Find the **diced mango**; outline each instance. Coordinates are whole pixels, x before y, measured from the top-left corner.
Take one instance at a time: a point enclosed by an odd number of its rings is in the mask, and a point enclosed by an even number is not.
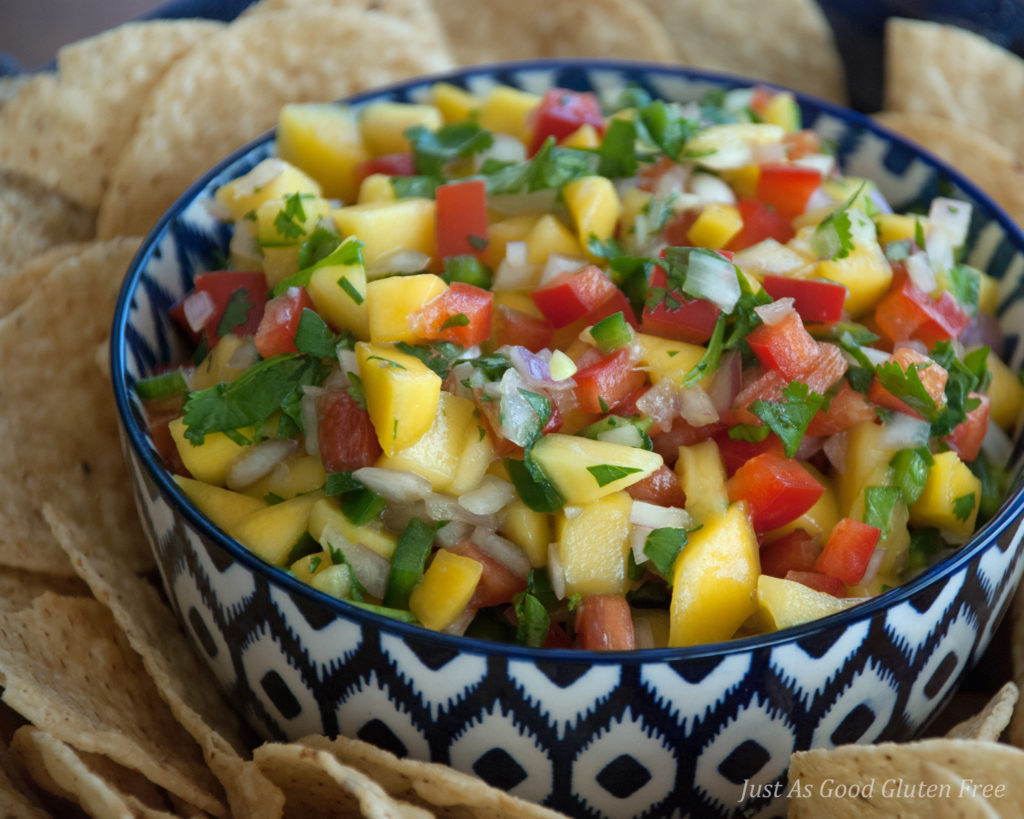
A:
[[[284,565],[292,549],[306,531],[311,510],[318,499],[314,496],[304,495],[258,510],[235,522],[228,530],[229,534],[265,561],[275,565]]]
[[[261,204],[256,210],[257,238],[263,252],[263,269],[267,277],[268,284],[273,285],[298,271],[298,255],[301,244],[316,227],[320,220],[330,216],[330,204],[325,198],[308,195],[293,196],[287,198],[270,200]]]
[[[910,215],[894,213],[890,214],[879,214],[875,219],[879,242],[884,245],[890,242],[914,238],[916,226],[921,220]]]
[[[389,344],[357,342],[356,353],[368,411],[384,453],[390,455],[411,445],[430,429],[435,417],[441,389],[441,378],[417,358],[402,352]]]
[[[541,98],[534,94],[503,85],[498,85],[491,89],[478,108],[478,122],[484,129],[514,136],[525,142],[529,141],[528,122],[528,114],[539,105]]]
[[[702,527],[690,535],[688,543],[676,559],[673,569],[673,585],[670,609],[670,646],[682,646],[704,644],[729,639],[757,608],[755,596],[760,569],[758,542],[743,502],[731,504],[726,512],[706,519]]]
[[[757,580],[757,600],[760,611],[775,630],[779,630],[815,620],[844,610],[845,606],[843,600],[830,594],[812,589],[800,583],[762,574]]]
[[[987,367],[992,379],[984,393],[990,398],[990,418],[1005,431],[1012,432],[1024,407],[1024,385],[1013,371],[997,356],[990,352],[987,359]]]
[[[995,315],[998,309],[1000,300],[999,285],[998,280],[987,274],[979,271],[979,300],[978,307],[981,312],[991,315]]]
[[[702,522],[724,512],[728,504],[728,493],[726,487],[726,473],[717,444],[712,439],[689,446],[680,446],[675,468],[682,489],[686,498],[686,510],[697,520]]]
[[[440,110],[432,105],[385,101],[368,104],[360,113],[359,124],[363,141],[369,153],[375,156],[411,151],[411,145],[405,134],[407,129],[419,125],[426,127],[428,131],[435,131],[443,125],[443,118]]]
[[[891,267],[876,242],[869,245],[855,247],[845,258],[821,260],[818,264],[818,274],[824,278],[834,281],[845,286],[848,292],[844,307],[852,318],[858,318],[876,305],[886,293],[891,283],[893,275]]]
[[[632,500],[626,492],[616,492],[586,505],[566,507],[558,513],[555,524],[558,554],[565,578],[566,594],[623,594],[626,589],[627,554],[629,550],[630,514]]]
[[[301,581],[307,583],[311,583],[314,575],[332,565],[330,554],[325,551],[303,556],[289,565],[289,570]]]
[[[525,213],[512,216],[502,219],[488,219],[487,237],[488,243],[483,252],[482,261],[493,269],[496,269],[506,254],[506,247],[509,241],[524,241],[540,217],[536,214]]]
[[[257,498],[197,480],[175,475],[174,480],[201,512],[222,530],[227,530],[241,519],[250,514],[266,507],[266,502]]]
[[[526,290],[503,290],[495,292],[494,297],[494,307],[505,306],[534,317],[542,317],[542,314]]]
[[[788,92],[780,92],[774,94],[760,112],[760,116],[764,121],[781,127],[788,132],[794,132],[800,130],[802,123],[800,110],[792,93]]]
[[[826,490],[810,509],[786,525],[765,534],[764,538],[766,542],[776,539],[797,529],[802,529],[812,535],[819,535],[824,543],[840,518],[837,493],[832,479],[819,471],[809,463],[801,463]]]
[[[981,497],[981,482],[959,458],[953,451],[936,453],[923,491],[910,508],[910,522],[920,526],[933,526],[958,538],[967,538],[974,530]]]
[[[451,624],[463,613],[475,590],[483,571],[482,564],[468,557],[456,554],[445,549],[439,549],[420,581],[412,591],[409,600],[409,609],[425,627],[435,630],[442,630]]]
[[[333,104],[311,103],[294,103],[283,106],[279,113],[276,142],[278,155],[297,166],[319,182],[326,197],[352,201],[356,194],[354,168],[368,157],[354,114],[351,109]]]
[[[241,490],[244,494],[263,499],[269,495],[285,499],[289,499],[301,494],[313,491],[325,485],[326,475],[321,459],[318,454],[311,455],[300,449],[278,465],[266,476]]]
[[[636,221],[638,216],[646,212],[653,196],[651,192],[636,188],[628,188],[622,196],[621,201],[622,207],[619,219],[619,235],[623,240],[628,242],[632,240],[641,241],[642,237],[637,237]]]
[[[197,446],[185,437],[186,427],[183,419],[179,418],[170,422],[169,430],[183,464],[194,478],[209,484],[224,485],[229,467],[234,459],[247,449],[247,445],[237,443],[222,432],[206,433],[202,444]]]
[[[396,200],[394,188],[391,181],[392,177],[386,174],[377,173],[366,176],[360,185],[357,197],[357,204],[362,204],[376,202],[391,202]]]
[[[408,198],[394,201],[371,202],[340,208],[332,212],[336,225],[345,236],[357,236],[364,244],[362,251],[365,265],[369,268],[379,263],[386,265],[387,256],[404,249],[414,250],[431,257],[436,254],[435,233],[435,201],[427,199]],[[388,272],[385,267],[380,273]]]
[[[415,342],[419,340],[409,327],[408,317],[432,300],[446,291],[448,286],[439,276],[425,273],[406,276],[395,276],[371,281],[366,286],[366,298],[369,339],[374,342]]]
[[[392,557],[397,540],[395,536],[382,526],[379,521],[374,521],[358,526],[352,523],[343,513],[336,498],[320,498],[310,511],[308,526],[309,534],[319,542],[324,543],[324,531],[335,531],[351,542],[362,544],[388,560]]]
[[[601,141],[601,137],[594,126],[589,123],[585,123],[573,132],[562,140],[560,144],[564,147],[577,149],[592,150],[599,148]]]
[[[248,213],[253,212],[265,201],[283,198],[292,193],[305,193],[321,196],[321,187],[316,181],[295,166],[279,158],[273,157],[262,161],[248,173],[221,186],[215,193],[215,198],[227,208],[233,218],[237,221],[245,218]]]
[[[707,350],[702,346],[664,338],[643,333],[636,333],[634,343],[639,353],[639,364],[647,369],[652,383],[656,384],[662,380],[669,380],[673,383],[680,386],[688,373],[697,365]]]
[[[760,175],[760,167],[754,163],[739,167],[720,171],[721,178],[729,184],[739,197],[751,198],[756,196]]]
[[[370,334],[367,281],[364,266],[354,257],[349,264],[325,265],[314,270],[306,287],[316,310],[335,328],[351,332],[360,340],[369,340]],[[345,242],[358,241],[350,237]]]
[[[558,433],[544,436],[534,444],[530,455],[568,504],[585,504],[629,487],[656,471],[663,463],[662,457],[656,453],[633,447]]]
[[[569,229],[555,216],[551,214],[544,214],[533,226],[525,239],[527,246],[528,262],[543,265],[551,254],[556,253],[568,256],[584,257],[584,251],[579,242]]]
[[[346,564],[333,564],[322,567],[315,573],[309,583],[317,590],[341,599],[348,599],[351,594],[352,580],[353,576],[351,568]]]
[[[529,558],[532,566],[541,567],[547,565],[548,547],[551,538],[550,523],[547,515],[533,510],[518,498],[506,507],[505,516],[498,531],[523,549]]]
[[[683,150],[685,154],[697,157],[698,164],[716,170],[733,170],[750,165],[752,160],[752,150],[754,146],[774,144],[780,143],[785,134],[784,129],[778,125],[767,123],[734,123],[715,125],[702,129],[685,143]]]
[[[687,237],[694,246],[710,248],[715,250],[725,247],[743,226],[743,220],[737,208],[732,205],[717,202],[713,202],[706,205],[694,223],[687,232]]]
[[[494,448],[491,438],[474,416],[464,428],[461,446],[461,455],[453,477],[446,489],[448,493],[458,496],[477,487],[485,476],[495,456]]]
[[[192,390],[202,390],[221,382],[229,382],[233,380],[244,372],[245,367],[233,366],[232,361],[236,353],[246,340],[234,334],[230,333],[221,338],[217,344],[195,369],[191,377],[190,386]]]
[[[840,517],[854,516],[851,511],[857,498],[862,495],[864,486],[887,483],[884,479],[880,481],[872,477],[884,473],[895,452],[885,441],[884,429],[881,425],[868,421],[856,425],[847,431],[846,463],[843,470],[837,472],[836,489]]]
[[[466,90],[447,82],[437,82],[431,88],[431,101],[434,106],[441,111],[445,123],[461,122],[469,118],[477,106],[477,99]]]
[[[586,247],[592,235],[603,242],[613,236],[621,211],[621,204],[612,181],[606,177],[598,176],[585,176],[568,183],[562,188],[562,195],[577,231],[577,236],[582,247]]]

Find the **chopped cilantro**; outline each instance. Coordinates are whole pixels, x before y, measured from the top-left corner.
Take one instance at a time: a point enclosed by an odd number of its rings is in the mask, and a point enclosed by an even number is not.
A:
[[[313,273],[322,267],[338,265],[343,266],[361,265],[363,262],[361,249],[364,244],[353,236],[349,236],[343,241],[329,254],[310,265],[283,279],[274,286],[272,295],[276,297],[287,291],[291,287],[303,287],[309,284]]]
[[[915,217],[914,224],[914,239],[917,246],[923,250],[926,246],[926,239],[923,225],[920,219]]]
[[[320,315],[310,308],[304,308],[300,316],[294,338],[295,347],[299,352],[323,358],[333,358],[336,354],[336,338]]]
[[[250,294],[246,287],[239,287],[231,293],[217,327],[216,335],[222,337],[233,331],[235,327],[242,325],[247,321],[249,312],[254,307],[249,298]]]
[[[694,368],[689,371],[682,382],[682,387],[686,389],[695,386],[705,377],[716,370],[720,362],[723,348],[723,339],[725,328],[725,316],[721,314],[717,318],[715,326],[704,353]]]
[[[469,325],[470,321],[469,317],[463,313],[457,313],[448,317],[441,326],[441,331],[451,328],[464,327]]]
[[[306,217],[302,202],[303,195],[299,193],[294,193],[286,197],[284,208],[277,213],[274,222],[274,226],[279,235],[289,240],[295,240],[305,236],[306,232],[302,224]]]
[[[419,359],[429,368],[443,378],[447,376],[456,360],[465,351],[462,346],[453,342],[437,342],[427,345],[411,345],[406,342],[399,342],[395,345],[400,351]]]
[[[522,461],[510,458],[504,460],[505,467],[520,499],[533,511],[545,513],[554,513],[564,505],[564,500],[543,474],[542,470],[534,463],[527,452],[526,459]]]
[[[527,592],[523,592],[515,596],[513,603],[517,621],[516,642],[522,645],[532,647],[541,647],[546,640],[550,626],[550,617],[546,609],[537,597]]]
[[[807,384],[794,381],[782,390],[782,401],[755,400],[750,406],[750,411],[760,418],[783,442],[786,457],[794,457],[806,430],[815,413],[824,405],[824,396],[810,390]]]
[[[537,417],[539,424],[537,432],[537,437],[539,437],[541,431],[550,419],[553,411],[552,403],[549,398],[541,394],[524,389],[520,387],[518,391],[527,402],[533,410]]]
[[[678,555],[687,542],[687,533],[685,529],[664,527],[656,529],[649,533],[645,541],[643,549],[644,553],[665,579],[671,582],[673,566]]]
[[[925,569],[932,564],[936,556],[943,546],[943,542],[937,529],[929,527],[914,530],[911,534],[908,550],[908,569],[913,570]]]
[[[638,110],[638,120],[641,126],[645,140],[658,147],[667,157],[678,160],[685,144],[700,128],[699,122],[684,117],[677,106],[662,100],[653,100]]]
[[[347,374],[350,384],[345,388],[347,392],[360,409],[366,409],[366,403],[365,394],[361,378],[356,372],[349,371]]]
[[[382,356],[372,355],[367,357],[366,361],[376,360],[382,362],[385,366],[401,370],[406,370],[407,368],[403,365],[391,359]]]
[[[932,366],[931,362],[923,363],[912,363],[905,371],[898,361],[888,361],[880,364],[875,368],[875,373],[882,385],[895,397],[901,400],[930,422],[938,419],[940,411],[934,400],[921,381],[918,371],[928,366]]]
[[[330,255],[341,244],[341,238],[332,227],[319,224],[299,248],[298,259],[298,265],[299,269],[310,267]]]
[[[604,177],[617,178],[631,177],[636,173],[637,161],[635,149],[637,130],[633,122],[623,119],[611,119],[608,123],[598,153],[599,161],[597,173]]]
[[[599,487],[603,487],[627,476],[641,471],[639,468],[608,464],[600,464],[586,467],[587,471],[593,476]]]
[[[471,156],[486,150],[493,145],[493,135],[475,122],[465,121],[445,125],[434,132],[423,125],[414,125],[404,132],[411,144],[415,167],[419,174],[436,177],[442,177],[446,163],[457,158]]]
[[[957,520],[962,521],[966,521],[970,516],[973,511],[977,501],[975,492],[970,492],[955,499],[953,505],[953,513]]]
[[[473,255],[457,255],[444,258],[444,270],[442,277],[447,283],[460,282],[468,284],[484,289],[490,289],[493,278],[493,274],[490,268]]]
[[[867,486],[865,490],[865,497],[863,517],[864,522],[880,530],[883,537],[889,533],[895,508],[901,497],[901,490],[894,486]]]
[[[338,285],[349,297],[356,305],[361,305],[365,300],[363,295],[351,282],[347,277],[343,276],[338,279]]]
[[[915,449],[901,449],[894,455],[890,461],[893,485],[898,488],[905,503],[909,505],[917,500],[925,486],[930,468],[935,461],[927,447],[920,447]]]
[[[366,487],[360,481],[354,478],[351,471],[336,471],[328,474],[325,482],[324,491],[327,496],[331,496],[356,491]]]
[[[438,176],[412,175],[408,176],[393,176],[390,181],[392,188],[397,199],[412,198],[422,198],[433,199],[436,194],[436,188],[445,181]]]

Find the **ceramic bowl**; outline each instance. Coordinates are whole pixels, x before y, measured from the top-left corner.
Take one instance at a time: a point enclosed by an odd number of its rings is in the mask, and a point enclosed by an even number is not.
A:
[[[772,815],[785,808],[773,794],[794,750],[856,742],[910,739],[926,727],[988,645],[1021,575],[1021,489],[956,555],[906,584],[845,612],[779,633],[700,647],[617,653],[540,650],[442,635],[350,607],[262,562],[204,518],[180,492],[154,452],[132,384],[186,354],[166,312],[189,289],[194,274],[212,268],[227,246],[230,229],[211,218],[203,203],[219,185],[246,172],[275,149],[271,133],[220,163],[177,202],[144,243],[126,279],[113,326],[112,369],[132,487],[170,599],[183,626],[233,704],[264,738],[296,738],[313,733],[357,736],[402,755],[450,764],[513,793],[575,816]],[[836,143],[847,173],[873,178],[899,211],[943,193],[966,199],[975,207],[967,261],[1000,279],[1004,301],[999,311],[1015,369],[1023,357],[1017,329],[1024,325],[1024,235],[976,188],[942,163],[855,113],[801,96],[805,123]],[[607,94],[634,83],[667,100],[688,100],[708,90],[751,84],[741,79],[652,65],[561,61],[471,68],[441,78],[479,93],[498,82],[539,93],[552,85]],[[427,78],[354,97],[355,106],[382,99],[419,101],[436,78]],[[742,801],[752,785],[764,786],[763,795]]]

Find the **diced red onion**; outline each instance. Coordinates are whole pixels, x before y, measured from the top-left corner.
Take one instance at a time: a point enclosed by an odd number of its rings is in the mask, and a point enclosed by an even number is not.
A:
[[[806,435],[802,438],[794,457],[799,460],[808,460],[822,450],[824,441],[821,437],[814,437]]]
[[[968,202],[942,197],[936,197],[931,203],[928,217],[932,224],[942,229],[946,234],[954,247],[958,247],[964,244],[970,224],[972,213],[972,207]]]
[[[712,203],[735,204],[736,200],[735,194],[731,187],[719,177],[708,173],[697,172],[692,175],[689,181],[689,190],[696,195],[701,205]]]
[[[210,217],[218,221],[225,222],[231,221],[233,217],[231,212],[227,205],[214,197],[210,197],[199,200],[203,208]]]
[[[667,507],[649,503],[644,501],[634,500],[631,507],[630,522],[635,525],[651,529],[664,528],[688,528],[693,525],[693,518],[685,509],[678,507]]]
[[[687,165],[678,164],[673,166],[659,177],[652,193],[654,197],[663,199],[684,190],[691,172]]]
[[[473,531],[470,539],[480,550],[507,568],[519,577],[527,577],[532,567],[529,558],[520,546],[486,528],[479,527]]]
[[[846,468],[846,464],[848,445],[848,436],[846,432],[841,432],[828,437],[823,444],[823,450],[830,463],[838,473],[844,472]]]
[[[721,359],[712,379],[709,392],[713,406],[719,415],[723,414],[732,406],[736,396],[739,392],[742,379],[742,360],[738,351],[734,350],[725,354]]]
[[[376,259],[372,264],[366,266],[366,274],[368,278],[378,277],[388,273],[410,274],[422,271],[430,264],[431,257],[417,250],[408,248],[401,248]]]
[[[197,333],[203,330],[207,322],[215,311],[215,306],[212,298],[206,290],[195,290],[186,297],[183,303],[183,310],[186,321],[190,329]]]
[[[965,329],[960,335],[959,340],[968,349],[980,346],[988,346],[997,355],[1002,355],[1004,343],[1003,333],[998,319],[987,313],[980,311],[973,316]]]
[[[833,210],[837,203],[836,199],[826,192],[824,188],[820,186],[813,191],[804,208],[804,213],[813,213],[820,210]]]
[[[926,254],[920,253],[914,253],[905,260],[905,268],[913,285],[920,290],[929,294],[937,288],[937,282],[935,274],[928,261]]]
[[[384,496],[387,500],[399,503],[406,503],[423,499],[432,492],[431,483],[425,478],[410,471],[375,467],[363,467],[353,472],[353,476],[367,487]]]
[[[485,475],[479,486],[474,489],[459,496],[458,501],[461,506],[473,514],[488,515],[496,514],[515,498],[515,490],[511,483],[493,475]]]
[[[866,187],[866,193],[868,197],[879,212],[889,214],[893,212],[892,207],[881,192],[878,190],[877,186],[871,185]]]
[[[335,548],[342,552],[357,578],[372,596],[379,599],[384,597],[391,563],[373,550],[363,544],[351,541],[329,524],[324,530],[320,539],[322,546]]]
[[[308,455],[315,455],[319,453],[318,432],[319,423],[318,402],[320,396],[324,394],[325,390],[319,387],[306,385],[303,388],[303,396],[300,402],[300,415],[303,425],[303,430],[305,441],[305,449]]]
[[[931,430],[929,422],[903,413],[898,412],[892,414],[891,418],[884,424],[880,441],[881,446],[894,451],[907,448],[913,449],[928,444]]]
[[[863,585],[869,584],[875,579],[886,555],[887,548],[883,546],[876,547],[868,561],[864,574],[860,582]]]
[[[438,544],[444,548],[451,548],[457,545],[471,534],[474,528],[472,525],[464,521],[455,520],[451,520],[437,531],[435,538]]]
[[[784,297],[771,302],[767,304],[755,306],[754,310],[761,319],[763,323],[769,326],[774,326],[780,323],[790,315],[795,312],[794,306],[795,302],[792,297]]]
[[[548,546],[548,572],[552,587],[554,593],[558,599],[564,600],[566,596],[566,580],[563,566],[561,562],[557,543],[551,542]]]
[[[225,483],[229,489],[238,490],[251,485],[265,476],[294,452],[297,446],[297,441],[293,439],[267,439],[244,450],[229,466]]]

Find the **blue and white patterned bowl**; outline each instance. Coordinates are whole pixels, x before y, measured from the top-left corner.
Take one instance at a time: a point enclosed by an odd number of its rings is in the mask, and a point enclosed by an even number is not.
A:
[[[1019,485],[997,515],[955,556],[912,581],[854,609],[780,633],[701,647],[621,653],[537,650],[438,634],[350,607],[267,565],[216,528],[193,507],[160,464],[132,388],[134,381],[186,355],[166,310],[189,289],[194,274],[214,267],[230,236],[203,208],[215,189],[274,151],[270,134],[223,161],[179,200],[145,241],[126,278],[113,325],[112,361],[116,396],[136,499],[170,598],[181,622],[232,702],[259,733],[270,739],[341,733],[366,739],[402,755],[452,764],[513,793],[576,816],[774,815],[785,808],[770,796],[740,802],[746,781],[767,786],[784,778],[791,751],[843,743],[909,739],[926,727],[988,645],[1024,569],[1019,518],[1024,502]],[[1024,322],[1024,235],[987,197],[951,169],[856,113],[800,97],[805,123],[836,143],[848,173],[873,178],[889,201],[902,210],[942,193],[966,199],[975,206],[968,261],[1001,280],[1000,314],[1015,369],[1024,357],[1017,332]],[[607,93],[634,83],[667,100],[689,100],[710,89],[750,85],[741,79],[652,65],[561,61],[471,68],[442,78],[478,93],[499,82],[538,92],[552,85]],[[436,77],[357,96],[353,105],[381,99],[420,100]]]

